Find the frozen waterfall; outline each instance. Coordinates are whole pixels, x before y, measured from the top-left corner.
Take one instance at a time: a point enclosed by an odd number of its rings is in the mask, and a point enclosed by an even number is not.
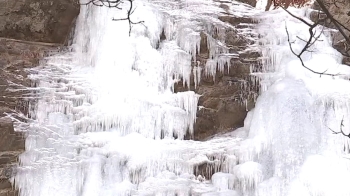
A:
[[[331,47],[330,30],[325,28],[319,41],[312,47],[312,52],[303,56],[306,65],[316,71],[342,74],[334,77],[316,75],[303,68],[297,58],[291,53],[287,40],[286,28],[290,34],[293,49],[299,51],[308,35],[307,27],[280,9],[266,13],[237,2],[202,0],[181,0],[177,1],[161,0],[134,0],[136,10],[132,15],[132,21],[144,21],[143,25],[133,25],[130,34],[128,21],[113,22],[111,18],[125,18],[125,12],[119,10],[93,6],[82,6],[76,26],[72,48],[49,57],[38,67],[31,70],[32,90],[39,99],[30,104],[30,117],[26,123],[16,123],[16,129],[26,133],[26,150],[20,157],[20,167],[12,180],[21,196],[120,196],[128,195],[171,196],[199,195],[212,196],[350,196],[350,189],[346,188],[350,179],[349,140],[339,134],[332,134],[331,130],[338,131],[343,118],[343,131],[348,133],[350,124],[350,84],[346,77],[350,72],[348,68],[340,64],[341,56]],[[257,101],[255,109],[249,112],[244,126],[231,133],[216,137],[204,142],[184,140],[185,136],[193,134],[199,96],[192,91],[173,93],[174,82],[182,81],[185,87],[189,87],[192,73],[196,85],[200,83],[202,71],[208,75],[214,75],[229,65],[230,59],[227,48],[221,46],[220,37],[230,25],[217,19],[221,12],[220,3],[226,4],[233,15],[253,17],[260,23],[253,27],[258,36],[256,46],[262,50],[262,72],[251,74],[260,79],[262,93]],[[196,55],[200,46],[200,31],[208,34],[208,46],[211,60],[204,65],[197,64]],[[310,9],[290,9],[292,12],[306,19]],[[213,178],[195,175],[202,165]],[[166,37],[161,40],[162,33]]]

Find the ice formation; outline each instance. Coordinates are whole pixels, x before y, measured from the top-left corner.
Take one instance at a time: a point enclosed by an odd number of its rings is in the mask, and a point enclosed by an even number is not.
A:
[[[128,21],[113,22],[110,18],[123,18],[125,13],[118,10],[92,6],[83,6],[77,22],[73,44],[70,50],[49,57],[30,77],[35,83],[31,89],[39,99],[31,104],[30,118],[27,123],[17,124],[17,129],[26,129],[26,150],[20,157],[21,166],[13,180],[21,196],[63,196],[168,195],[291,196],[341,196],[350,195],[346,185],[350,179],[349,162],[344,151],[349,151],[349,141],[341,135],[332,134],[330,130],[339,131],[340,121],[344,119],[344,132],[349,133],[349,83],[343,75],[332,77],[316,75],[306,70],[290,52],[285,31],[285,23],[293,42],[292,47],[297,51],[304,43],[295,36],[308,37],[307,27],[281,10],[264,13],[237,2],[228,3],[231,14],[254,17],[259,23],[254,29],[260,34],[257,47],[262,50],[263,59],[261,72],[252,74],[259,77],[263,92],[256,104],[256,108],[249,113],[245,121],[245,126],[232,133],[216,137],[204,142],[183,140],[186,134],[193,134],[199,95],[192,92],[173,93],[173,83],[182,80],[184,86],[190,87],[191,73],[197,86],[202,72],[212,75],[228,66],[229,56],[220,36],[231,26],[217,19],[221,11],[216,2],[208,0],[156,1],[138,1],[134,2],[137,8],[131,17],[133,21],[145,21],[143,25],[133,25],[130,35]],[[327,28],[320,39],[313,47],[314,52],[303,56],[306,65],[314,70],[323,72],[349,74],[349,70],[340,64],[341,56],[332,49]],[[200,31],[207,34],[210,60],[204,66],[196,61],[196,54],[200,48]],[[306,18],[307,10],[289,9],[295,13]],[[218,39],[213,38],[214,31],[218,35]],[[210,181],[205,175],[213,175]],[[160,40],[162,33],[166,38]]]
[[[338,134],[333,134],[332,130],[339,132],[342,118],[344,118],[344,127],[342,128],[345,133],[349,132],[348,122],[349,82],[346,78],[349,74],[349,68],[341,64],[341,55],[332,48],[329,34],[331,30],[319,26],[317,32],[322,33],[320,39],[310,48],[311,52],[302,56],[305,65],[315,71],[328,73],[341,74],[333,77],[312,73],[303,67],[299,60],[290,51],[286,30],[289,34],[293,50],[300,51],[304,44],[303,39],[308,38],[308,27],[279,9],[268,14],[261,15],[257,30],[261,36],[260,42],[263,47],[262,51],[266,59],[263,63],[263,72],[260,76],[262,80],[262,86],[265,91],[258,99],[255,109],[250,114],[246,129],[249,130],[248,140],[244,141],[245,145],[241,149],[240,155],[242,162],[251,161],[261,164],[263,175],[263,180],[256,189],[252,189],[250,194],[265,195],[286,195],[290,196],[303,195],[311,196],[342,195],[350,195],[350,191],[340,187],[348,180],[350,172],[349,167],[349,162],[346,156],[348,152],[348,138]],[[307,19],[308,9],[290,9],[294,13]]]

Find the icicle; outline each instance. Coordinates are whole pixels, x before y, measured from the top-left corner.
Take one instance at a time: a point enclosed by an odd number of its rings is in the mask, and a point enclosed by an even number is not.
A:
[[[234,175],[232,174],[230,174],[218,172],[219,173],[215,173],[212,177],[212,181],[213,185],[219,189],[219,191],[231,189],[231,191],[234,187]]]
[[[246,193],[252,191],[263,180],[262,166],[258,163],[254,162],[246,162],[235,167],[234,172],[236,178],[236,182],[235,182],[239,188],[244,193]]]

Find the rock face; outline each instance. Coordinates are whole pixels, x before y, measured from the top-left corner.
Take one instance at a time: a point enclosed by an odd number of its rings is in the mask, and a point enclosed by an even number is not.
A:
[[[329,12],[333,17],[335,19],[341,23],[343,25],[348,28],[349,28],[350,24],[350,1],[343,1],[335,2],[331,0],[323,0],[324,3]],[[349,47],[348,44],[344,39],[343,34],[342,36],[340,32],[334,32],[332,36],[333,38],[333,47],[343,54],[347,51]],[[316,21],[319,17],[317,12],[316,11],[312,13],[311,17],[313,21]],[[343,63],[350,66],[350,58],[344,56],[343,61]],[[334,24],[332,23],[328,20],[325,26],[336,29]],[[322,10],[321,9],[317,2],[315,2],[314,7],[314,9],[318,10]],[[350,32],[349,32],[343,28],[342,28],[345,33],[348,37],[350,36]],[[321,15],[321,17],[325,17],[325,15]]]
[[[324,1],[329,4],[329,11],[336,20],[337,20],[346,27],[349,28],[350,26],[350,1],[345,1],[338,5],[329,0]],[[338,31],[334,36],[333,43],[333,47],[342,53],[346,53],[346,50],[348,50],[349,46],[344,40],[344,38]],[[343,59],[343,63],[350,66],[350,58],[348,57],[344,57]],[[350,32],[347,31],[343,29],[344,31],[348,37],[350,36]]]
[[[225,35],[224,42],[229,49],[229,54],[235,54],[230,61],[231,66],[226,66],[224,71],[217,71],[215,77],[208,75],[202,70],[200,83],[196,88],[193,82],[189,88],[201,96],[199,100],[199,109],[197,112],[197,119],[194,130],[194,140],[205,140],[217,134],[221,134],[242,126],[247,113],[254,105],[255,99],[258,93],[258,87],[250,74],[252,68],[259,67],[259,62],[260,52],[252,47],[255,43],[253,30],[249,28],[255,23],[252,18],[236,17],[229,15],[218,18],[222,21],[231,24],[234,28],[226,30]],[[207,36],[202,32],[201,37],[200,51],[197,55],[197,60],[199,60],[201,65],[205,65],[209,57],[209,51],[207,47]],[[182,82],[175,86],[175,92],[180,92],[188,89],[183,87]],[[223,3],[220,7],[224,7]]]
[[[14,195],[14,191],[12,190],[12,186],[8,179],[12,176],[17,164],[17,158],[20,153],[24,151],[24,143],[23,136],[19,132],[14,132],[12,123],[11,119],[5,118],[0,118],[0,175],[0,196],[10,195]]]
[[[17,194],[13,189],[8,179],[12,176],[15,171],[18,164],[18,155],[24,151],[25,147],[24,137],[21,132],[14,131],[14,129],[12,120],[8,116],[9,114],[18,113],[27,114],[27,100],[25,96],[28,92],[25,91],[25,87],[30,86],[30,80],[26,77],[27,75],[26,68],[30,68],[38,65],[40,59],[49,54],[50,51],[56,51],[60,49],[59,45],[55,44],[48,44],[0,38],[0,196],[16,195]]]
[[[74,20],[79,12],[78,0],[0,0],[0,37],[4,37],[25,40],[41,42],[59,43],[63,43],[67,40],[67,36],[71,29]]]
[[[245,3],[252,6],[253,7],[255,7],[257,3],[257,1],[255,0],[237,0],[240,2]]]
[[[18,155],[24,151],[25,147],[24,137],[22,133],[14,130],[13,124],[12,120],[7,115],[17,113],[28,114],[27,101],[24,96],[29,94],[24,89],[30,85],[30,81],[27,77],[27,73],[24,69],[38,66],[39,60],[51,53],[49,52],[59,50],[62,44],[66,42],[75,19],[79,12],[79,6],[76,0],[0,0],[0,196],[18,195],[16,191],[14,191],[9,179],[15,173],[18,162]]]

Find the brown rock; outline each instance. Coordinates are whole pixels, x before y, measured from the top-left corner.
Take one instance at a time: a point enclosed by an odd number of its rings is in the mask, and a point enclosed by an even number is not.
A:
[[[238,0],[238,1],[249,5],[253,7],[255,7],[257,2],[256,0]],[[215,1],[223,3],[229,3],[227,2],[231,3],[231,1],[223,0],[213,0]],[[219,6],[221,7],[224,5],[222,4]]]
[[[79,12],[78,0],[4,0],[0,0],[0,37],[4,37],[32,41],[58,43],[64,43],[72,27],[74,18],[76,18]]]
[[[0,152],[13,151],[24,150],[24,140],[25,139],[19,140],[21,137],[20,133],[18,133],[14,132],[13,124],[10,118],[0,118]],[[6,157],[7,156],[4,157],[0,156],[0,162],[4,160]],[[7,157],[10,161],[10,157],[8,156]]]
[[[12,187],[11,183],[6,179],[0,179],[0,189],[8,189]]]
[[[202,32],[200,34],[201,39],[200,44],[200,49],[199,56],[203,58],[207,58],[209,57],[209,53],[207,40],[207,36]]]
[[[335,20],[339,21],[343,26],[348,27],[350,26],[349,14],[350,8],[350,2],[348,1],[343,1],[335,2],[331,0],[324,0],[323,2],[325,5],[329,12]],[[349,44],[344,40],[344,36],[338,31],[336,32],[331,32],[332,40],[333,47],[341,53],[344,54],[350,55],[349,51],[348,53]],[[313,8],[317,11],[313,11],[310,15],[311,20],[315,22],[321,20],[325,19],[326,19],[326,22],[325,23],[321,22],[319,23],[326,26],[330,28],[336,29],[336,26],[332,23],[330,19],[327,19],[325,18],[327,18],[326,14],[318,13],[320,12],[316,10],[321,10],[320,6],[316,1],[313,6]],[[349,33],[345,28],[341,27],[340,26],[345,33],[347,37],[349,37]],[[350,66],[350,64],[346,57],[342,63],[346,64]]]
[[[37,66],[39,62],[39,59],[46,55],[46,51],[57,50],[58,45],[52,44],[41,43],[19,40],[0,38],[0,88],[0,196],[17,195],[17,191],[13,190],[8,179],[11,178],[16,170],[18,159],[18,155],[24,151],[25,145],[24,136],[20,133],[14,131],[13,122],[8,118],[5,117],[9,114],[20,112],[26,115],[28,111],[28,100],[23,99],[25,91],[9,91],[9,88],[13,90],[18,88],[22,89],[30,85],[30,81],[26,77],[27,73],[24,69]]]
[[[259,69],[259,59],[260,55],[259,51],[250,50],[246,50],[252,44],[254,39],[246,39],[254,37],[254,35],[245,34],[243,37],[239,32],[240,28],[249,28],[249,25],[241,25],[244,24],[252,24],[256,22],[252,19],[248,18],[240,18],[228,15],[218,18],[221,20],[235,26],[235,28],[225,30],[226,32],[222,42],[230,49],[229,53],[233,54],[230,62],[231,66],[229,68],[226,66],[223,72],[217,71],[216,76],[206,75],[204,70],[201,75],[201,81],[199,86],[195,87],[192,81],[190,89],[201,95],[199,99],[197,117],[196,123],[194,129],[194,136],[190,139],[201,140],[205,140],[217,134],[224,133],[228,131],[242,126],[248,110],[252,108],[259,89],[250,75],[251,71]],[[209,52],[207,40],[208,35],[202,32],[201,37],[200,50],[197,59],[205,70],[204,66],[209,56]],[[175,86],[175,92],[188,91],[188,87],[183,87],[182,82],[178,82]],[[222,4],[219,6],[225,10],[227,8]],[[198,172],[206,177],[208,173]],[[198,171],[203,171],[202,165]],[[214,35],[214,40],[219,38]]]

